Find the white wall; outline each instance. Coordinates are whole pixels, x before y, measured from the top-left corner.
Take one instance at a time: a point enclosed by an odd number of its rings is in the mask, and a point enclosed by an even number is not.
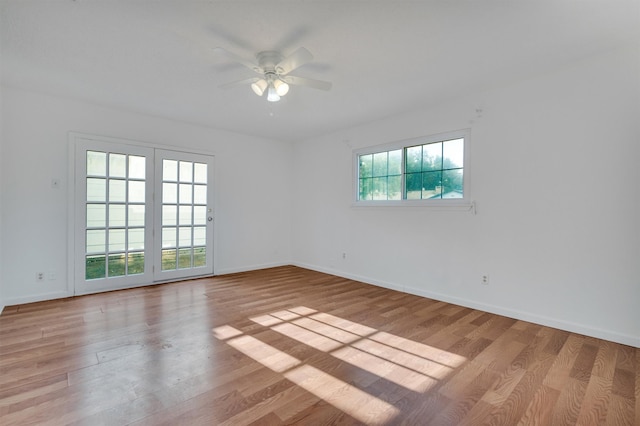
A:
[[[67,192],[73,189],[68,181],[68,131],[74,131],[210,152],[215,155],[216,191],[216,234],[215,273],[219,274],[290,263],[291,166],[292,162],[292,144],[235,134],[140,114],[125,112],[76,101],[11,88],[2,87],[3,103],[2,158],[0,178],[1,190],[1,206],[2,296],[6,305],[66,296],[72,292],[67,283]],[[55,272],[56,279],[37,283],[35,277],[36,271]],[[61,179],[60,189],[51,188],[51,178]]]
[[[376,284],[640,347],[640,188],[640,46],[628,46],[525,81],[513,82],[431,109],[417,111],[307,141],[294,147],[296,185],[294,190],[293,257],[295,264]],[[352,207],[352,149],[464,128],[471,128],[471,161],[468,165],[472,195],[477,203],[477,215],[461,211],[437,211],[424,208]],[[479,283],[482,274],[491,275],[488,287]]]
[[[3,228],[3,210],[2,205],[3,193],[3,155],[2,155],[4,143],[3,121],[4,99],[2,86],[0,84],[0,242],[4,240],[2,232]],[[4,298],[3,277],[3,272],[2,274],[3,267],[2,244],[0,243],[0,314],[5,306]]]

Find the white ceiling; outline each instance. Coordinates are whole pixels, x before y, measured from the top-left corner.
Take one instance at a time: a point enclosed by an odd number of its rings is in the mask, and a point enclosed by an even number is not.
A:
[[[247,134],[287,141],[297,141],[422,107],[563,66],[571,62],[640,39],[640,0],[310,1],[263,1],[23,0],[0,0],[1,76],[4,84]],[[270,103],[256,96],[248,86],[222,90],[218,85],[255,74],[212,51],[217,45],[250,59],[259,51],[276,49],[287,55],[302,45],[312,52],[316,59],[291,74],[334,82],[331,92],[323,92],[304,87],[293,87],[280,103]]]

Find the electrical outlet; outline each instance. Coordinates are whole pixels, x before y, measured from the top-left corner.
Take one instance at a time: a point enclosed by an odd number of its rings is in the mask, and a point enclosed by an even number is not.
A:
[[[486,275],[482,275],[481,279],[481,283],[484,285],[488,285],[489,283],[489,276],[487,273]]]
[[[36,281],[39,282],[43,282],[45,279],[45,273],[43,272],[37,272],[36,275]]]
[[[342,255],[342,259],[345,260],[346,260],[347,254],[346,256],[346,252],[343,252]]]

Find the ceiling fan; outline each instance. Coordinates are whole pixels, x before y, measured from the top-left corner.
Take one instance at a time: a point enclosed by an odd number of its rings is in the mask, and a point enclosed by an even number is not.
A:
[[[302,46],[289,56],[285,57],[277,51],[263,51],[256,54],[256,62],[245,59],[218,46],[213,50],[221,52],[231,59],[245,66],[260,75],[224,84],[219,88],[229,88],[249,84],[253,90],[258,96],[262,96],[266,92],[268,101],[276,102],[289,91],[289,85],[299,85],[327,91],[331,89],[332,83],[324,81],[290,75],[289,73],[305,64],[311,62],[313,58],[312,54]]]

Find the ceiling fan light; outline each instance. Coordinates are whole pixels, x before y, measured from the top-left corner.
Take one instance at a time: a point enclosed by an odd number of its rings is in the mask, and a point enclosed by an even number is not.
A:
[[[274,86],[269,86],[267,94],[267,100],[271,102],[276,102],[280,100],[280,96]]]
[[[283,96],[287,94],[289,90],[289,85],[285,82],[279,79],[278,79],[274,81],[274,86],[276,91],[279,96]]]
[[[261,79],[251,84],[251,87],[254,92],[255,93],[259,96],[263,95],[265,90],[267,87],[267,82],[263,79]]]

